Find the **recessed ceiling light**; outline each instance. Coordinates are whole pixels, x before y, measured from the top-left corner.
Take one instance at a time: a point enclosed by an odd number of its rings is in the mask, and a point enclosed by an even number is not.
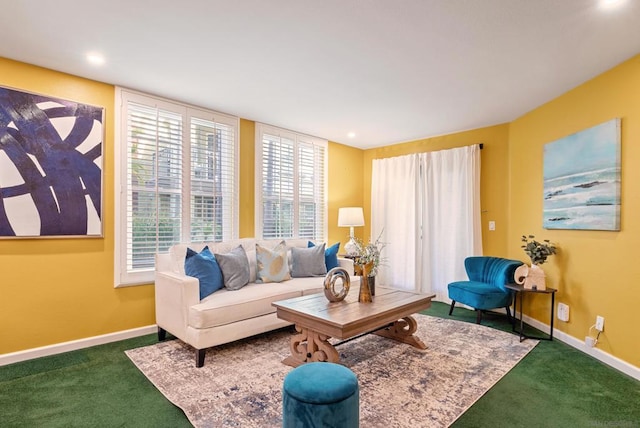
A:
[[[619,7],[627,1],[625,0],[600,0],[599,5],[600,9],[613,9]]]
[[[348,138],[355,138],[356,135],[355,132],[350,132],[347,134]]]
[[[103,55],[96,53],[88,53],[86,56],[87,61],[91,64],[96,65],[101,65],[105,63],[105,59]]]

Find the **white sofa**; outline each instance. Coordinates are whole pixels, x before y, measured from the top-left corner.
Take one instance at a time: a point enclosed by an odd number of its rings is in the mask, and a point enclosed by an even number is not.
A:
[[[184,342],[194,347],[196,351],[196,366],[201,367],[204,363],[205,349],[211,347],[290,325],[290,323],[277,318],[272,302],[310,294],[323,292],[324,277],[293,278],[279,283],[256,283],[256,243],[266,248],[272,249],[283,240],[259,240],[248,238],[217,243],[181,244],[173,246],[167,254],[156,254],[155,295],[156,318],[159,340],[164,340],[167,331]],[[198,279],[185,274],[184,263],[187,247],[199,252],[203,249],[207,244],[212,253],[226,253],[240,245],[245,249],[250,264],[250,283],[238,290],[232,291],[224,288],[200,300]],[[353,260],[338,257],[339,266],[344,268],[351,274],[353,270]],[[304,239],[286,240],[287,247],[307,247],[308,240]],[[351,275],[351,287],[358,287],[359,277]]]

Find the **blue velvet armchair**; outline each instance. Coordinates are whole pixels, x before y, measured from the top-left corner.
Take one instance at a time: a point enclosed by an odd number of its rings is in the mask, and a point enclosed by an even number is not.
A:
[[[513,283],[515,269],[524,263],[520,261],[488,256],[477,256],[465,258],[465,267],[469,280],[448,283],[448,295],[452,301],[449,313],[451,315],[456,302],[470,306],[476,310],[476,323],[480,324],[482,317],[482,311],[492,309],[505,307],[507,316],[511,323],[510,307],[512,303],[513,292],[505,287],[505,284]]]

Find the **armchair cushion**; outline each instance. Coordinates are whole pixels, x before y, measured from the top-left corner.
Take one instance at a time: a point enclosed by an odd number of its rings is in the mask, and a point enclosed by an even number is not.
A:
[[[511,295],[490,284],[476,281],[461,281],[448,284],[449,299],[465,304],[474,308],[483,310],[487,309],[500,308],[505,307],[511,304]]]

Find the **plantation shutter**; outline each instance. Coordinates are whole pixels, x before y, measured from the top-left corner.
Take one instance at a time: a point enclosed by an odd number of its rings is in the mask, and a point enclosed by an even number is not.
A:
[[[298,147],[298,194],[299,202],[298,207],[299,217],[299,237],[304,238],[315,239],[325,236],[324,223],[325,225],[325,218],[324,213],[326,212],[324,187],[325,180],[324,173],[325,151],[324,147],[319,146],[306,142],[299,142]]]
[[[263,125],[258,125],[256,138],[259,142],[257,150],[257,196],[256,207],[260,210],[257,214],[256,233],[266,239],[299,237],[317,240],[325,239],[326,231],[326,206],[325,177],[326,161],[325,157],[326,141]]]
[[[120,155],[117,166],[119,191],[117,203],[120,212],[116,248],[116,286],[153,282],[156,253],[166,253],[172,245],[179,243],[228,240],[237,238],[239,218],[238,173],[238,120],[234,117],[140,94],[119,89],[117,93],[120,98]]]
[[[294,141],[288,138],[269,134],[265,134],[262,139],[262,151],[263,155],[262,172],[262,185],[263,235],[264,239],[277,238],[289,238],[294,236]]]
[[[182,171],[182,118],[180,114],[130,102],[128,106],[127,135],[127,153],[129,153],[127,165],[128,188],[127,197],[127,271],[153,268],[155,252],[166,251],[171,245],[180,242],[180,233],[182,225],[181,206]]]
[[[235,227],[236,207],[238,203],[238,196],[235,190],[235,129],[232,124],[193,117],[191,121],[190,137],[191,141],[191,208],[190,212],[191,224],[191,242],[218,241],[232,238]]]

